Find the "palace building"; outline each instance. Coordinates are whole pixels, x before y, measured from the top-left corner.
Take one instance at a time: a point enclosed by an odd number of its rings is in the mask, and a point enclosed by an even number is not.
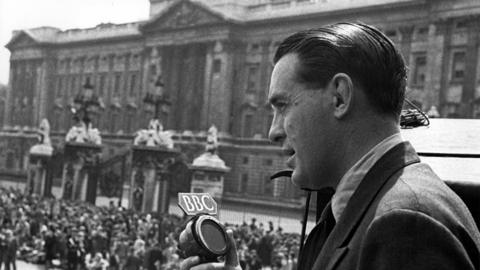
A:
[[[107,146],[105,156],[112,156],[130,145],[135,131],[145,128],[153,112],[144,109],[143,99],[148,91],[154,91],[156,81],[161,77],[165,92],[171,100],[171,107],[160,116],[165,129],[175,130],[175,142],[183,148],[189,163],[199,153],[208,127],[213,124],[220,130],[220,155],[232,169],[225,177],[225,195],[235,199],[250,199],[281,198],[295,202],[302,193],[286,181],[271,183],[267,178],[285,165],[279,146],[271,145],[266,137],[272,118],[272,111],[266,100],[274,51],[283,38],[296,31],[339,21],[359,21],[374,25],[380,29],[397,44],[409,65],[409,76],[407,97],[427,112],[436,108],[442,117],[465,118],[480,118],[480,2],[473,0],[198,0],[151,0],[150,16],[148,20],[123,24],[102,23],[93,28],[61,30],[53,27],[42,27],[15,31],[6,47],[11,51],[9,89],[5,106],[5,116],[0,147],[0,168],[11,174],[25,166],[25,156],[32,139],[30,132],[44,118],[49,119],[57,144],[62,141],[66,132],[72,125],[71,109],[74,97],[88,79],[102,100],[102,112],[95,118],[94,126],[99,128]]]

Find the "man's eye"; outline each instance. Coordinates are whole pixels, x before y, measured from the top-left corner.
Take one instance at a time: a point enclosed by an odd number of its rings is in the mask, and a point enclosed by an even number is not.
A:
[[[279,102],[275,104],[275,106],[278,110],[282,110],[286,108],[287,104],[286,102]]]

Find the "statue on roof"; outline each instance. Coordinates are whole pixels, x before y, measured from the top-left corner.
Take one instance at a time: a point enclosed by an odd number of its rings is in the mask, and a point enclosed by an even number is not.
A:
[[[82,121],[80,121],[78,126],[73,126],[68,132],[66,136],[66,141],[68,142],[85,143],[92,143],[98,145],[102,144],[101,143],[101,138],[99,130],[96,128],[92,128],[92,124],[88,122],[88,128],[87,125]]]
[[[45,118],[41,120],[38,132],[39,134],[39,144],[41,144],[51,146],[50,131],[50,126],[48,120]]]
[[[138,131],[134,139],[134,145],[157,146],[162,146],[172,150],[174,146],[171,131],[164,131],[163,126],[158,119],[152,119],[149,124],[149,128]]]
[[[43,119],[40,123],[38,131],[37,130],[39,142],[30,148],[30,154],[43,155],[52,155],[53,151],[53,148],[51,144],[50,133],[50,127],[49,123],[47,119]]]
[[[212,125],[208,130],[207,136],[207,140],[206,151],[211,153],[214,154],[215,154],[218,148],[218,130],[215,125]]]

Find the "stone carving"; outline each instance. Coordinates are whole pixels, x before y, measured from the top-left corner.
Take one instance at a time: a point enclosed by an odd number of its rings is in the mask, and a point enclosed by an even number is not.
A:
[[[207,138],[206,152],[211,152],[209,153],[215,154],[217,150],[218,146],[218,130],[215,125],[212,125],[209,129],[208,131]]]
[[[39,127],[40,140],[40,144],[49,145],[51,145],[51,141],[49,135],[50,131],[50,127],[49,123],[47,119],[42,119],[42,120]]]
[[[90,122],[88,125],[88,129],[87,126],[84,122],[80,122],[78,126],[73,126],[68,132],[66,136],[66,141],[68,142],[85,143],[92,143],[98,145],[102,144],[101,143],[101,138],[99,130],[96,128],[92,128],[92,124]]]
[[[206,152],[199,156],[200,157],[195,158],[192,164],[193,168],[205,167],[214,168],[218,170],[229,170],[224,161],[217,155],[218,143],[218,129],[213,125],[208,129],[207,139]]]
[[[177,8],[172,11],[165,19],[161,19],[160,28],[178,28],[204,24],[215,23],[221,21],[220,19],[215,16],[215,15],[205,11],[200,8],[188,3],[183,3]]]
[[[150,61],[150,88],[153,92],[155,89],[155,85],[158,80],[159,76],[161,77],[162,71],[162,57],[156,47],[153,47],[151,52]]]
[[[152,119],[149,124],[149,128],[141,130],[136,133],[136,137],[134,139],[134,145],[157,146],[161,146],[165,147],[169,149],[173,149],[173,141],[171,137],[173,135],[171,131],[163,131],[163,127],[158,119]]]
[[[53,149],[52,145],[51,147],[51,142],[49,134],[50,132],[50,127],[49,123],[47,119],[42,119],[41,123],[40,124],[38,132],[39,138],[39,143],[33,146],[30,150],[30,154],[47,155],[52,155]]]

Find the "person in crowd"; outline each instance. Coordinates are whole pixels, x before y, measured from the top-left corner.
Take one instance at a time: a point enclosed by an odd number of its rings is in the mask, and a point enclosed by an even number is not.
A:
[[[2,236],[6,229],[17,228],[19,222],[25,221],[38,227],[38,233],[30,233],[19,249],[19,259],[30,263],[45,264],[47,269],[58,269],[56,268],[83,270],[94,265],[96,253],[101,252],[103,261],[107,261],[109,270],[140,269],[150,269],[179,270],[180,259],[177,253],[177,240],[181,231],[179,227],[186,219],[173,215],[156,216],[125,209],[110,207],[95,207],[83,202],[72,202],[38,197],[34,195],[26,195],[16,190],[7,190],[0,187],[0,207],[1,219],[8,220],[15,220],[15,223],[9,222],[7,227],[2,227],[0,238],[1,260],[6,252],[6,240]],[[292,251],[290,239],[298,239],[298,234],[282,234],[270,229],[272,222],[264,223],[269,225],[269,230],[263,230],[257,225],[251,227],[246,222],[242,225],[228,225],[235,233],[235,241],[243,244],[237,246],[242,247],[244,270],[248,269],[248,263],[254,253],[254,266],[261,261],[258,256],[260,239],[269,239],[265,245],[272,247],[271,255],[268,261],[279,256],[276,254],[287,248]],[[13,230],[13,234],[16,239],[20,239],[24,235],[21,230]],[[108,241],[107,227],[112,239]],[[22,211],[11,211],[16,208],[22,208]],[[252,250],[246,245],[251,242],[256,244],[251,244]],[[147,233],[149,237],[144,237],[141,233]],[[17,218],[10,218],[15,214]],[[267,233],[271,235],[266,237]]]
[[[15,270],[17,269],[16,264],[16,257],[18,246],[18,241],[14,236],[12,230],[8,229],[5,232],[6,249],[4,255],[3,253],[3,258],[5,269],[6,270],[11,270],[9,269]]]
[[[95,256],[89,256],[91,255],[90,253],[88,254],[87,255],[85,263],[87,270],[107,270],[108,266],[109,266],[108,261],[108,260],[104,258],[101,252],[98,252],[93,255]]]
[[[78,269],[82,259],[82,254],[79,243],[78,244],[77,239],[74,234],[75,234],[79,233],[75,230],[67,236],[67,243],[66,266],[67,270],[76,270]]]
[[[319,221],[306,240],[298,261],[298,269],[306,270],[333,269],[341,270],[410,269],[480,269],[480,234],[471,214],[463,202],[432,170],[428,165],[421,162],[413,147],[401,138],[399,123],[405,93],[407,70],[404,60],[396,46],[378,29],[362,23],[338,23],[298,32],[286,38],[279,46],[275,54],[268,98],[274,113],[269,135],[270,140],[281,145],[288,156],[287,164],[292,170],[291,181],[301,189],[312,191],[328,189],[334,192]],[[183,260],[181,269],[240,269],[234,240],[232,235],[229,239],[230,248],[223,263],[211,263],[201,264],[198,255]]]
[[[6,254],[7,248],[7,243],[5,235],[4,228],[0,228],[0,270],[2,267],[3,262],[4,264],[4,255]]]
[[[261,270],[262,268],[262,263],[261,259],[257,256],[257,250],[252,250],[250,254],[249,258],[247,262],[247,266],[249,270]]]
[[[144,261],[143,268],[146,270],[157,270],[159,265],[160,266],[164,263],[163,254],[162,248],[157,244],[147,249],[144,256]]]
[[[128,257],[127,258],[124,268],[124,270],[143,270],[143,263],[141,251],[137,250],[136,252],[133,247],[131,248],[130,248]]]
[[[45,238],[44,249],[46,265],[46,268],[49,269],[53,260],[57,258],[57,239],[55,233],[55,229],[53,225],[50,225],[49,229],[46,233]]]

